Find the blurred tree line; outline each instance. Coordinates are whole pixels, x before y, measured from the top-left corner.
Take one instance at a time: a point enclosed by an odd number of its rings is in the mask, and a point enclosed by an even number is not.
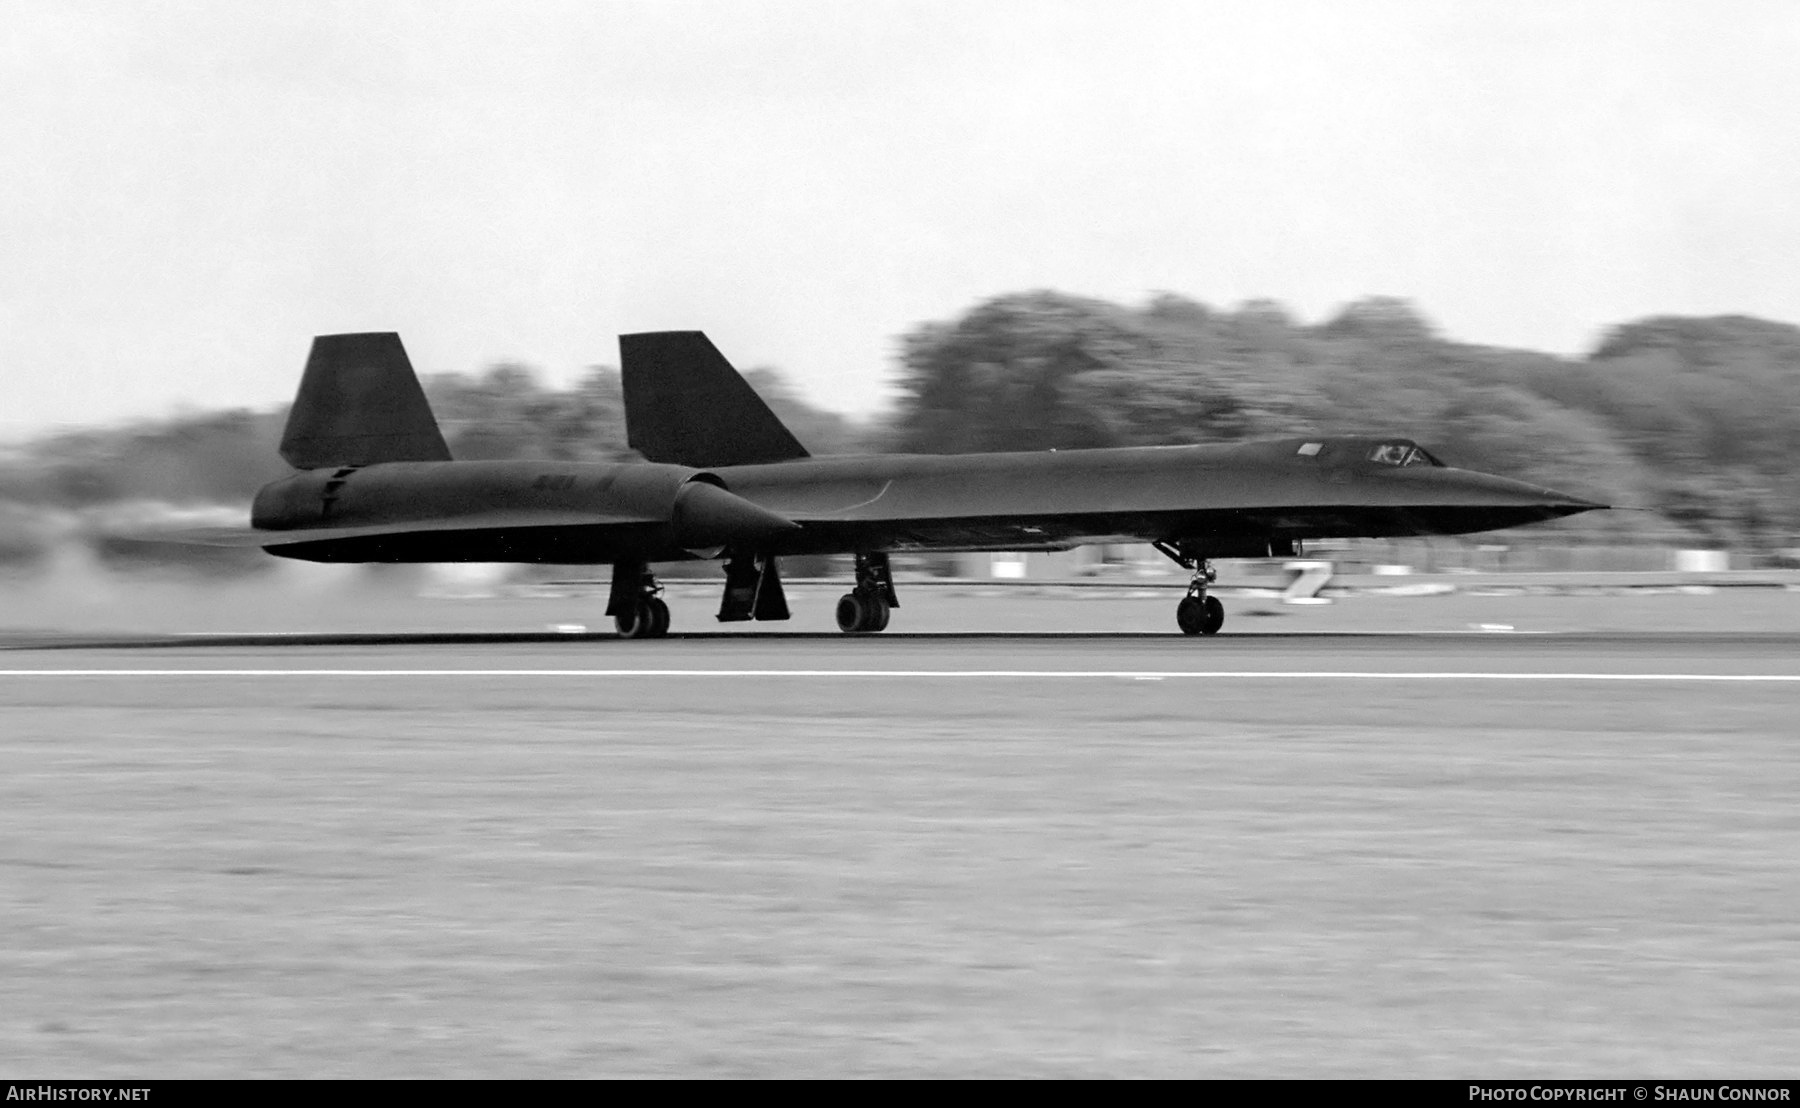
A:
[[[1800,545],[1800,327],[1746,317],[1655,317],[1618,326],[1583,360],[1461,343],[1443,337],[1406,300],[1365,297],[1318,325],[1303,325],[1272,301],[1252,301],[1227,311],[1166,293],[1137,308],[1040,290],[994,298],[951,321],[923,324],[902,338],[902,401],[889,433],[893,449],[920,452],[1041,449],[1222,441],[1301,434],[1398,434],[1415,438],[1449,464],[1498,473],[1649,511],[1591,514],[1551,525],[1571,534],[1616,541],[1653,537],[1766,552]]]
[[[902,337],[900,404],[885,419],[863,424],[809,405],[771,369],[750,369],[745,377],[816,455],[870,450],[939,453],[1209,442],[1310,433],[1399,434],[1414,437],[1447,462],[1525,479],[1649,511],[1599,513],[1552,525],[1586,539],[1706,542],[1765,552],[1800,544],[1800,327],[1745,317],[1656,317],[1618,326],[1582,360],[1446,339],[1405,300],[1364,298],[1317,325],[1302,324],[1273,301],[1251,301],[1228,310],[1167,293],[1135,308],[1045,290],[988,299],[952,320],[923,323]],[[238,504],[288,470],[275,453],[286,411],[202,413],[149,425],[58,434],[0,454],[0,517],[16,519],[21,509],[81,509],[134,500]],[[626,445],[618,371],[597,366],[568,389],[547,387],[525,366],[502,363],[479,375],[428,375],[423,382],[454,456],[464,459],[530,458],[601,461],[636,457]]]

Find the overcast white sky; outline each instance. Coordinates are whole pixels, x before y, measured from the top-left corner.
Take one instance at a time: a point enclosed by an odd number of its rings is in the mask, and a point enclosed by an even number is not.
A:
[[[777,366],[820,404],[862,413],[884,404],[898,334],[999,293],[1044,287],[1132,302],[1163,289],[1222,305],[1273,296],[1311,321],[1366,293],[1407,296],[1454,338],[1581,352],[1609,325],[1649,313],[1738,313],[1800,319],[1800,4],[1782,0],[1076,2],[542,2],[159,3],[4,0],[0,83],[0,436],[204,406],[273,404],[290,396],[313,333],[397,329],[421,371],[476,370],[499,358],[527,361],[558,383],[615,358],[620,331],[703,328],[739,366]]]

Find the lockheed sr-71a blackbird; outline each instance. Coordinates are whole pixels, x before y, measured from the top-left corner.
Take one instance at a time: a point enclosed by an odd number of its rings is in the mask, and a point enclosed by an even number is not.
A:
[[[1089,543],[1146,542],[1189,570],[1190,584],[1175,613],[1184,634],[1214,635],[1224,621],[1210,560],[1291,556],[1307,539],[1458,534],[1522,525],[1605,506],[1511,479],[1447,467],[1407,438],[1308,437],[1246,443],[959,455],[811,456],[701,331],[621,335],[621,366],[629,443],[645,462],[454,461],[397,335],[387,332],[316,337],[279,450],[297,473],[264,487],[255,497],[250,527],[186,533],[184,541],[261,547],[278,556],[322,562],[490,562],[612,565],[607,611],[624,637],[661,637],[671,621],[650,564],[699,558],[721,560],[725,576],[719,621],[788,619],[778,565],[783,555],[854,555],[855,585],[837,604],[837,624],[846,632],[880,632],[899,603],[888,561],[894,552],[1062,550]]]

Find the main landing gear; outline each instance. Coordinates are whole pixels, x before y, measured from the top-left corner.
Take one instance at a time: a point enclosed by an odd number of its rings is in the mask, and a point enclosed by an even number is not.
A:
[[[662,589],[644,562],[620,562],[615,565],[606,613],[613,617],[620,637],[630,639],[663,637],[669,632],[670,610],[660,595]]]
[[[891,575],[888,557],[884,552],[856,554],[855,567],[856,584],[852,590],[839,599],[836,610],[836,619],[841,631],[848,633],[877,633],[887,628],[891,609],[899,606]]]
[[[1216,571],[1209,560],[1196,556],[1183,547],[1160,541],[1153,544],[1159,551],[1190,572],[1190,580],[1186,595],[1177,606],[1176,615],[1178,626],[1185,635],[1215,635],[1222,627],[1225,615],[1221,601],[1208,593],[1209,586],[1216,580]]]

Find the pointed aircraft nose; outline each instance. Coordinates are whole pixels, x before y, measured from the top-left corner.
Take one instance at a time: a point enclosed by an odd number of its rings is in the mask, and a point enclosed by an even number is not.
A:
[[[677,492],[672,521],[678,545],[691,549],[740,544],[756,544],[797,529],[799,524],[705,481],[689,481]]]
[[[1549,513],[1545,519],[1587,511],[1608,509],[1609,505],[1522,481],[1466,470],[1452,470],[1459,490],[1472,494],[1471,501],[1486,506],[1527,509],[1534,508]]]
[[[1609,507],[1599,502],[1530,483],[1469,470],[1446,467],[1406,467],[1382,471],[1374,486],[1382,490],[1377,502],[1385,508],[1396,509],[1413,522],[1419,534],[1457,534],[1501,529],[1546,521]]]
[[[1412,513],[1430,521],[1430,529],[1445,533],[1464,533],[1505,528],[1546,521],[1609,507],[1605,504],[1527,482],[1467,470],[1437,469],[1435,478],[1414,488],[1410,497]]]

